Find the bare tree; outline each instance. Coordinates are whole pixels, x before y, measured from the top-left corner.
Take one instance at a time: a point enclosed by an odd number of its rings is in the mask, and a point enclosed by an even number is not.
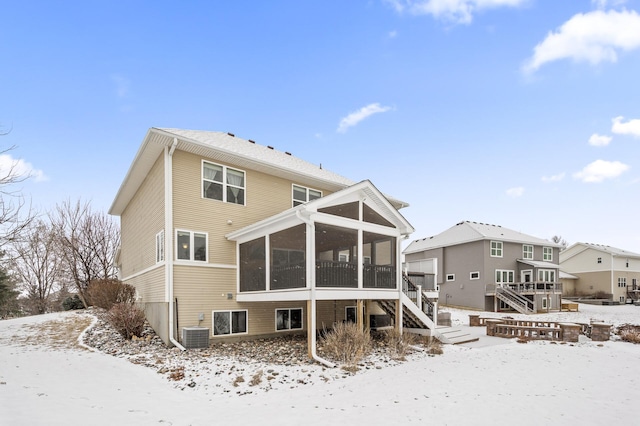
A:
[[[27,205],[26,201],[21,193],[12,189],[15,184],[28,179],[31,175],[22,173],[18,168],[19,162],[12,159],[7,153],[15,147],[0,151],[0,158],[3,160],[0,165],[0,251],[6,244],[10,243],[20,235],[24,228],[28,228],[35,217],[30,205]]]
[[[95,280],[116,278],[115,256],[120,243],[120,232],[118,226],[111,217],[101,212],[93,212],[89,202],[78,201],[74,203],[69,200],[57,205],[55,211],[50,214],[50,219],[56,231],[58,246],[63,257],[65,270],[84,304],[88,306],[88,301],[87,289],[90,282]]]
[[[41,220],[36,220],[27,228],[23,229],[21,237],[13,240],[10,245],[11,270],[16,274],[18,285],[26,294],[29,309],[32,314],[39,314],[46,313],[49,309],[51,294],[60,288],[60,275],[62,264],[62,259],[56,247],[56,236],[51,226]]]
[[[568,242],[560,236],[558,235],[554,235],[551,239],[551,241],[557,244],[560,244],[564,250],[568,245]]]

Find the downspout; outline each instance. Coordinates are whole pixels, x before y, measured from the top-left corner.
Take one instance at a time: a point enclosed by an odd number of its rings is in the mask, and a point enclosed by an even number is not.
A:
[[[330,368],[336,367],[335,364],[318,356],[316,349],[317,344],[316,327],[316,293],[315,282],[311,279],[309,279],[310,289],[310,325],[309,323],[307,332],[311,334],[311,355],[314,360]],[[311,242],[313,226],[313,222],[308,219],[303,217],[299,209],[296,213],[296,217],[307,225],[307,258],[308,260],[307,265],[308,267],[307,278],[311,277],[313,273],[313,268],[310,268],[310,262],[312,249]]]
[[[175,137],[169,151],[165,146],[165,242],[165,260],[166,264],[165,269],[165,279],[167,286],[167,293],[169,305],[168,314],[169,336],[169,341],[183,351],[187,349],[175,339],[174,332],[174,317],[173,258],[173,206],[172,165],[172,157],[177,146],[178,141]]]

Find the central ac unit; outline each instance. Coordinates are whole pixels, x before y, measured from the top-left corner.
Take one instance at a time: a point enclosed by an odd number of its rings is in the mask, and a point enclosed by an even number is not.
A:
[[[182,342],[183,346],[187,349],[201,349],[209,347],[209,329],[202,327],[184,327],[182,330]]]

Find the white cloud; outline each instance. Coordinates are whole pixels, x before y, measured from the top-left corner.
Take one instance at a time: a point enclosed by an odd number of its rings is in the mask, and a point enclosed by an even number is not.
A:
[[[515,187],[508,189],[506,192],[507,195],[513,198],[517,198],[522,196],[524,193],[524,187]]]
[[[604,135],[600,135],[596,133],[592,134],[588,141],[589,145],[594,146],[608,146],[612,139],[612,137]]]
[[[573,177],[586,183],[599,183],[606,179],[614,178],[619,176],[630,168],[630,166],[618,161],[597,160],[585,166],[580,172],[574,173]]]
[[[627,2],[627,0],[592,0],[591,2],[596,8],[601,9],[605,9],[608,5],[615,6],[621,5]]]
[[[396,38],[397,36],[397,31],[395,30],[393,30],[388,32],[388,37],[391,38]]]
[[[111,75],[111,79],[114,83],[116,87],[116,93],[118,98],[124,98],[128,96],[130,88],[130,81],[123,76],[118,74]]]
[[[612,119],[612,132],[616,134],[630,135],[640,137],[640,119],[632,119],[623,124],[622,120],[625,118],[621,116]]]
[[[0,154],[0,178],[9,179],[13,178],[17,179],[32,178],[37,182],[49,180],[42,170],[35,169],[31,164],[21,159],[14,159],[10,154]]]
[[[549,176],[544,176],[540,179],[544,182],[547,183],[558,182],[563,180],[565,176],[565,173],[563,172],[558,174]]]
[[[361,108],[357,111],[351,113],[342,119],[339,124],[337,131],[341,133],[345,133],[349,127],[355,126],[361,121],[374,114],[379,113],[385,112],[390,110],[393,108],[386,106],[382,106],[378,103],[373,103]]]
[[[615,62],[617,61],[619,51],[629,51],[640,47],[640,15],[634,11],[619,11],[610,10],[606,12],[599,10],[581,14],[577,14],[567,21],[554,33],[549,33],[545,39],[534,48],[534,54],[523,67],[523,72],[534,72],[546,63],[563,59],[571,59],[577,62],[584,61],[594,65],[604,61]]]
[[[436,18],[441,19],[459,24],[467,24],[471,23],[474,14],[481,10],[486,9],[505,7],[515,7],[523,5],[530,0],[386,0],[398,13],[402,13],[406,11],[414,15],[430,15]]]

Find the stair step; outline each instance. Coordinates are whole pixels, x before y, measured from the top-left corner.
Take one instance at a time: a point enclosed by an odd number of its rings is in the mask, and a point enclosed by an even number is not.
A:
[[[451,327],[438,327],[436,330],[442,343],[449,344],[458,344],[470,342],[479,340],[479,338],[471,335],[463,330],[459,328]]]

